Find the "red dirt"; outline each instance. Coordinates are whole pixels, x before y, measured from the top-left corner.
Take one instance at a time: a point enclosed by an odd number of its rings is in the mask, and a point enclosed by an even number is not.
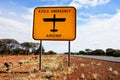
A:
[[[101,60],[91,59],[78,57],[72,56],[71,59],[71,67],[68,68],[67,65],[67,55],[43,55],[42,60],[42,69],[40,72],[38,69],[39,60],[38,56],[34,56],[32,55],[30,56],[6,56],[0,57],[0,80],[14,80],[18,79],[27,80],[31,79],[34,80],[120,80],[120,71],[119,66],[120,68],[120,63],[116,62],[105,61]],[[4,62],[12,62],[13,64],[14,65],[10,66],[10,71],[8,74],[3,66]],[[19,63],[21,60],[25,60],[25,62],[20,65]]]

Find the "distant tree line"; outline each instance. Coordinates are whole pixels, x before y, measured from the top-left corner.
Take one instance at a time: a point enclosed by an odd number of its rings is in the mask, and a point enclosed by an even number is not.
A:
[[[40,48],[39,43],[30,42],[26,42],[20,43],[16,40],[14,39],[0,39],[0,55],[29,55],[33,54],[36,55],[40,54]],[[120,57],[120,51],[119,49],[115,49],[109,48],[105,50],[105,51],[101,49],[92,50],[90,49],[86,49],[83,51],[75,52],[77,53],[71,52],[72,55],[96,55],[105,56],[109,56]],[[57,54],[57,53],[51,50],[47,52],[45,52],[45,50],[43,46],[42,47],[42,54],[46,54],[44,55],[51,54],[49,55],[53,54]],[[69,53],[65,53],[63,54],[67,54]]]
[[[30,55],[32,54],[36,55],[40,54],[40,48],[39,43],[30,42],[26,42],[20,43],[16,40],[14,39],[0,39],[0,55]],[[46,54],[44,55],[51,54],[57,54],[57,53],[51,50],[47,52],[45,52],[45,50],[43,46],[42,47],[42,54]]]
[[[35,55],[39,54],[39,50],[40,52],[39,47],[39,43],[27,42],[20,43],[14,39],[0,39],[0,55],[24,55],[35,54]],[[42,47],[43,52],[44,52],[44,48]]]
[[[51,50],[47,52],[44,52],[44,55],[52,55],[57,54],[57,53]]]
[[[115,49],[109,48],[105,50],[105,51],[101,49],[92,50],[90,49],[85,49],[85,51],[80,51],[75,53],[71,52],[72,55],[96,55],[105,56],[109,56],[120,57],[120,50],[119,49]],[[63,54],[67,54],[69,53],[65,53]]]

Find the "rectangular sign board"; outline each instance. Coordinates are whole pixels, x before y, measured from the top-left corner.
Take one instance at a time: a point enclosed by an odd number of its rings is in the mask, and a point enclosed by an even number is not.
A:
[[[38,40],[74,40],[76,37],[76,9],[73,7],[38,7],[34,9],[34,13],[33,26],[33,39]]]

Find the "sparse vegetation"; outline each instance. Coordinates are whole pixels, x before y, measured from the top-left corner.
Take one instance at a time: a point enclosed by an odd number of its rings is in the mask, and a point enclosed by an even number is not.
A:
[[[75,53],[71,52],[72,55],[94,55],[103,56],[107,56],[120,57],[120,50],[116,49],[108,48],[109,49],[105,49],[107,50],[105,51],[101,49],[92,50],[90,49],[85,49],[85,51],[82,50],[77,53]],[[67,52],[63,54],[68,54],[68,52]]]
[[[53,55],[58,53],[51,50],[47,52],[45,52],[45,50],[43,46],[42,47],[42,54],[44,54],[42,58],[42,69],[43,70],[39,71],[39,58],[38,53],[39,55],[40,51],[39,43],[27,42],[20,43],[13,39],[0,39],[0,59],[4,61],[0,61],[0,80],[3,79],[7,80],[11,79],[16,80],[31,80],[29,79],[38,80],[36,79],[42,80],[46,80],[50,79],[55,80],[67,80],[74,79],[71,77],[74,77],[75,80],[83,79],[102,80],[113,79],[118,80],[120,77],[120,70],[118,69],[119,63],[100,61],[90,59],[86,59],[77,57],[71,57],[71,65],[69,68],[67,65],[67,56],[65,55]],[[85,51],[73,52],[71,52],[71,55],[92,55],[109,56],[120,57],[120,50],[116,49],[109,48],[105,51],[101,49],[92,50],[90,49],[85,49]],[[109,75],[110,76],[103,75],[99,75],[104,73]],[[68,52],[67,52],[63,54],[68,54]],[[30,55],[33,54],[35,55]]]
[[[115,52],[113,54],[114,57],[120,57],[120,50],[115,50]]]
[[[98,74],[96,73],[91,74],[93,75],[93,80],[98,80]]]
[[[29,55],[33,54],[37,55],[41,52],[40,51],[39,43],[27,42],[19,43],[17,40],[13,39],[0,39],[0,55]],[[72,55],[96,55],[105,56],[109,56],[120,57],[120,51],[119,49],[115,49],[109,48],[107,49],[105,50],[107,51],[105,51],[101,49],[92,50],[90,49],[85,49],[85,51],[81,50],[83,51],[75,52],[71,52]],[[42,47],[42,54],[48,55],[49,53],[49,55],[56,54],[57,54],[57,53],[51,50],[52,51],[45,52],[45,50],[43,46]],[[68,52],[63,53],[66,54],[68,54]]]
[[[49,51],[44,53],[44,55],[50,55],[57,54],[57,53],[51,50]]]
[[[23,80],[22,77],[17,77],[12,80]]]
[[[23,55],[36,54],[36,55],[39,54],[39,43],[27,42],[19,43],[17,40],[13,39],[0,39],[0,55]],[[44,54],[44,49],[42,45],[43,52]]]
[[[83,58],[72,56],[71,57],[71,65],[69,68],[67,65],[67,55],[43,55],[42,60],[42,69],[43,70],[39,71],[39,60],[38,55],[21,55],[17,56],[18,55],[14,56],[8,56],[0,57],[2,59],[2,62],[1,59],[0,61],[2,64],[0,65],[0,80],[11,80],[9,79],[16,80],[85,80],[110,80],[108,79],[118,80],[120,77],[120,69],[118,68],[120,65],[119,63],[105,61],[90,59]],[[9,67],[10,73],[6,72],[6,67],[3,66],[1,66],[3,63],[4,65],[4,60],[7,60],[6,62],[8,63],[9,63]],[[19,62],[22,62],[22,65],[20,66]],[[8,61],[10,62],[7,62],[7,61],[10,60]]]
[[[109,56],[113,56],[113,54],[115,51],[115,50],[111,48],[107,48],[109,49],[106,49],[106,55]]]

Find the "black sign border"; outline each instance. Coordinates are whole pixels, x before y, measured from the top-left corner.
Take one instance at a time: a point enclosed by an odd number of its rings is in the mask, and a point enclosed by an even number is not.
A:
[[[55,41],[72,41],[76,39],[76,8],[72,6],[61,6],[57,7],[37,7],[34,9],[33,20],[33,25],[32,34],[32,38],[35,40],[42,40]],[[35,17],[34,19],[35,15],[35,10],[39,8],[74,8],[75,10],[75,37],[72,39],[36,39],[34,36],[34,23],[35,19],[34,21]]]

